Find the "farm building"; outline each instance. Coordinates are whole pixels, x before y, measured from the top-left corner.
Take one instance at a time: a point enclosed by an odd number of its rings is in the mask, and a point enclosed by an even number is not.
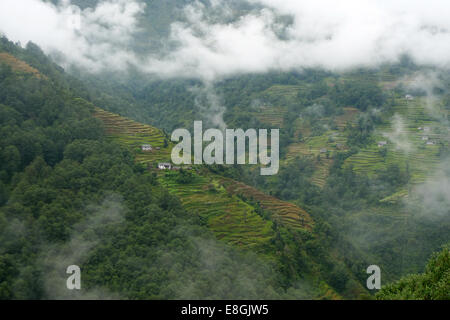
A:
[[[412,100],[415,98],[411,95],[407,94],[406,96],[405,94],[405,99],[408,100]]]
[[[436,143],[432,141],[428,141],[427,140],[426,145],[433,145]]]
[[[387,145],[387,141],[379,141],[378,143],[378,147],[382,147],[386,145]]]
[[[320,153],[326,153],[327,151],[327,149],[325,148],[321,148],[320,151]]]
[[[429,139],[428,136],[422,136],[422,140],[427,141]]]
[[[172,169],[172,165],[169,163],[158,163],[158,168],[161,170],[170,170]]]
[[[141,146],[141,150],[144,151],[152,151],[153,148],[152,147],[150,144],[144,144]]]

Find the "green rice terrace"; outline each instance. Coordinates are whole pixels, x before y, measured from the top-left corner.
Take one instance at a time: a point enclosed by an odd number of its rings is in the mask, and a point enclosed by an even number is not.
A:
[[[276,221],[282,225],[295,230],[311,231],[313,227],[313,221],[307,212],[293,204],[267,195],[242,183],[213,174],[200,166],[184,169],[192,177],[187,181],[179,181],[180,170],[159,170],[151,168],[157,172],[160,183],[179,198],[184,206],[188,211],[197,213],[205,220],[218,239],[243,248],[261,249],[269,244],[274,235],[272,220]],[[163,143],[167,139],[162,131],[148,125],[142,124],[98,108],[95,109],[95,117],[102,121],[108,136],[123,145],[128,147],[135,152],[137,162],[146,164],[161,161],[170,162],[170,153],[173,145],[169,142]],[[150,144],[152,148],[151,152],[143,152],[140,147],[144,144]],[[268,216],[263,216],[262,211],[268,212]]]
[[[318,120],[323,126],[328,128],[324,134],[317,136],[312,136],[310,125],[300,117],[294,122],[295,136],[300,137],[299,141],[294,143],[289,146],[285,161],[291,161],[299,156],[308,156],[315,160],[316,169],[312,177],[312,182],[319,187],[323,187],[327,178],[329,169],[332,163],[330,157],[333,152],[348,150],[344,129],[347,124],[353,122],[356,118],[359,111],[353,107],[345,107],[340,115],[335,116],[334,119],[328,118],[323,118]],[[264,100],[270,101],[277,106],[261,106],[254,112],[254,116],[262,123],[278,128],[282,128],[284,124],[284,118],[287,113],[287,109],[285,105],[298,99],[298,95],[305,91],[306,85],[302,86],[298,85],[274,85],[262,92],[260,95]],[[328,126],[331,121],[333,123],[333,127]],[[331,86],[332,79],[328,81]]]
[[[352,166],[355,172],[371,176],[381,169],[385,168],[394,163],[404,170],[407,168],[411,176],[411,183],[416,184],[424,182],[427,178],[433,175],[439,160],[440,146],[448,144],[448,128],[444,125],[447,114],[445,110],[440,109],[438,104],[434,103],[432,107],[427,104],[426,98],[418,97],[408,100],[404,97],[396,97],[395,105],[388,113],[383,116],[383,124],[376,127],[370,143],[345,161],[345,166]],[[315,161],[316,169],[312,177],[312,182],[323,188],[332,161],[329,159],[333,153],[349,150],[346,139],[345,126],[356,119],[358,112],[355,108],[344,108],[344,115],[336,116],[333,120],[335,125],[333,129],[328,128],[321,135],[313,135],[308,123],[299,118],[295,123],[297,130],[302,138],[289,146],[285,161],[291,161],[297,157],[309,157]],[[405,190],[401,190],[399,194],[393,195],[392,199],[405,196]],[[326,126],[331,120],[325,118],[318,120]]]
[[[324,186],[330,167],[332,163],[331,156],[334,152],[339,152],[348,150],[347,141],[344,131],[345,126],[353,121],[356,117],[358,113],[357,109],[349,107],[344,109],[343,114],[338,116],[334,119],[335,128],[326,130],[322,135],[315,136],[311,135],[311,130],[308,123],[299,118],[295,123],[297,132],[300,132],[302,137],[299,142],[295,142],[288,146],[288,150],[285,161],[291,161],[297,157],[309,157],[314,161],[316,169],[310,181],[320,187]],[[328,118],[320,119],[325,126],[330,120]]]
[[[160,182],[172,193],[178,196],[184,206],[188,211],[195,212],[205,219],[209,227],[214,233],[218,239],[243,248],[252,248],[257,250],[269,244],[270,240],[274,235],[272,227],[272,222],[264,219],[256,213],[255,208],[237,196],[230,193],[219,183],[219,180],[212,176],[203,176],[194,173],[194,179],[188,183],[181,183],[177,182],[178,172],[168,171],[160,175]]]
[[[135,153],[136,161],[142,163],[148,163],[170,161],[171,143],[161,130],[146,124],[142,124],[96,107],[94,116],[102,121],[107,135],[119,143],[130,148]],[[151,145],[151,150],[147,151],[142,150],[143,145]]]
[[[267,195],[256,189],[245,184],[232,180],[233,179],[222,178],[221,181],[230,194],[243,196],[246,198],[257,202],[262,209],[267,210],[271,213],[273,218],[284,225],[295,229],[312,230],[313,221],[306,211],[291,203],[283,201],[271,196]]]
[[[284,117],[287,112],[286,104],[295,102],[299,94],[306,86],[294,85],[274,85],[258,94],[263,101],[269,101],[269,105],[263,105],[258,107],[253,111],[252,115],[262,123],[275,128],[282,128],[284,124]]]
[[[312,231],[313,221],[307,212],[293,204],[267,195],[251,187],[237,181],[212,174],[204,171],[203,174],[193,173],[194,179],[188,183],[178,183],[178,172],[168,171],[158,176],[161,182],[171,192],[178,196],[186,209],[197,213],[208,221],[208,225],[218,238],[241,247],[260,247],[267,244],[273,235],[272,221],[276,221],[290,229]],[[268,212],[268,216],[261,215],[261,210],[257,211],[258,207]]]
[[[270,96],[273,99],[280,99],[295,100],[297,97],[298,93],[302,91],[305,87],[306,86],[298,85],[274,85],[262,92],[262,97],[266,97]]]
[[[431,116],[427,109],[427,104],[424,98],[417,97],[409,101],[402,97],[397,99],[394,107],[391,112],[387,115],[383,125],[377,127],[371,144],[362,149],[356,154],[346,160],[346,165],[352,165],[355,171],[364,174],[371,175],[381,168],[385,168],[391,164],[396,164],[405,170],[407,166],[411,176],[411,183],[415,184],[424,182],[426,178],[433,174],[439,161],[439,155],[440,145],[447,144],[448,130],[441,122],[438,115]],[[433,108],[439,108],[436,104]]]
[[[286,109],[281,107],[272,107],[262,106],[258,108],[257,112],[252,113],[261,123],[269,125],[275,128],[279,128],[283,127],[284,116],[286,113]]]

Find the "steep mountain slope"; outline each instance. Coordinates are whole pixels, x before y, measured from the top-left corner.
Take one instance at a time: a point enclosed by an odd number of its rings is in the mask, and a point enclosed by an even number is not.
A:
[[[152,164],[154,168],[155,162],[162,161],[170,162],[170,157],[171,149],[173,144],[168,142],[162,131],[148,125],[144,125],[97,108],[96,110],[95,117],[103,121],[107,134],[116,141],[136,152],[136,161],[145,164]],[[313,225],[311,217],[303,210],[292,204],[287,203],[266,195],[259,191],[236,181],[215,175],[199,167],[195,169],[200,175],[206,175],[204,179],[199,177],[197,186],[188,184],[191,188],[198,187],[200,192],[207,189],[207,183],[209,182],[213,188],[215,183],[221,188],[225,187],[225,189],[230,195],[242,195],[257,202],[262,208],[271,212],[281,222],[295,229],[300,229],[311,230]],[[150,144],[153,148],[153,150],[146,152],[139,149],[144,144]],[[199,205],[203,205],[204,201],[194,201]],[[172,188],[177,189],[173,184]],[[236,210],[228,209],[232,212]],[[163,145],[166,140],[166,146]]]
[[[165,138],[160,130],[148,125],[143,125],[128,119],[97,109],[95,116],[103,121],[108,136],[114,141],[127,147],[136,154],[136,161],[142,164],[156,175],[159,182],[171,193],[177,196],[186,210],[199,215],[218,239],[239,248],[259,253],[266,259],[281,262],[280,266],[284,269],[288,263],[293,268],[298,268],[300,262],[309,271],[300,273],[310,281],[317,282],[322,276],[312,275],[322,269],[321,265],[327,259],[335,259],[330,257],[321,260],[311,255],[302,247],[313,239],[319,240],[320,236],[314,230],[314,222],[308,213],[293,204],[276,199],[244,184],[216,174],[208,170],[207,166],[199,166],[187,167],[176,170],[158,170],[155,165],[158,161],[171,161],[169,156],[172,144],[161,145]],[[291,261],[280,249],[280,240],[296,251],[302,255],[301,261]],[[337,297],[329,287],[322,283],[316,293],[320,296],[330,298]],[[138,147],[143,144],[150,144],[155,147],[152,151],[142,152]],[[350,290],[361,293],[355,281]],[[333,264],[340,264],[336,259]]]
[[[0,274],[1,297],[49,297],[44,284],[48,279],[36,275],[48,266],[42,264],[43,247],[56,245],[61,250],[76,250],[70,245],[75,233],[97,211],[114,212],[115,208],[124,213],[125,223],[107,225],[107,230],[94,227],[95,244],[82,260],[87,271],[87,287],[104,289],[128,298],[341,298],[357,298],[364,292],[367,265],[376,264],[383,269],[383,284],[395,280],[408,273],[420,271],[430,254],[449,240],[448,199],[443,193],[449,177],[447,160],[448,153],[449,80],[440,74],[441,87],[426,91],[410,88],[416,72],[427,74],[430,70],[402,64],[338,74],[316,70],[236,76],[208,86],[193,79],[166,80],[150,78],[134,70],[124,79],[85,75],[82,83],[48,60],[33,43],[23,49],[2,38],[0,49],[1,81],[1,108],[0,227],[3,233],[0,262],[6,271]],[[210,121],[213,112],[231,128],[280,128],[281,165],[279,175],[262,178],[252,166],[230,167],[193,166],[169,171],[156,169],[156,163],[169,161],[172,144],[164,130],[190,126],[194,120]],[[13,236],[12,229],[21,228],[36,239],[36,245]],[[236,284],[241,278],[252,279],[249,286]],[[218,273],[227,285],[216,286]],[[143,144],[153,145],[150,152],[141,150]],[[210,261],[219,261],[216,268],[210,268]],[[33,250],[39,254],[27,256]]]
[[[32,74],[38,78],[42,78],[43,77],[41,73],[36,69],[30,66],[30,65],[23,61],[16,58],[12,55],[8,53],[4,52],[0,52],[0,63],[10,66],[14,72],[28,74]]]
[[[154,119],[151,123],[169,131],[179,127],[190,128],[194,120],[210,121],[213,111],[209,112],[207,107],[211,102],[211,108],[223,112],[223,119],[230,128],[281,128],[280,145],[281,163],[280,172],[276,177],[262,178],[250,168],[231,173],[230,177],[283,200],[287,200],[307,210],[314,219],[322,219],[331,225],[340,256],[347,256],[348,267],[364,283],[363,264],[377,261],[386,271],[386,281],[397,279],[406,272],[419,272],[429,255],[448,240],[446,216],[437,216],[431,213],[422,218],[429,210],[421,205],[423,182],[428,183],[442,171],[448,151],[448,119],[447,89],[440,89],[435,97],[422,90],[412,89],[416,75],[427,74],[430,70],[402,62],[397,65],[385,66],[372,70],[358,70],[341,74],[335,74],[318,70],[304,70],[300,72],[256,74],[236,76],[217,82],[213,88],[202,88],[202,83],[191,79],[162,80],[149,79],[141,74],[139,86],[130,85],[127,89],[139,107]],[[401,148],[405,140],[411,148],[408,152]],[[436,132],[424,132],[424,127],[432,127]],[[428,108],[428,101],[435,101],[433,109]],[[436,143],[427,145],[423,136]],[[378,142],[387,141],[385,146],[378,147]],[[406,99],[406,94],[412,94],[413,100]],[[210,95],[216,98],[208,102]],[[435,108],[439,113],[430,113]],[[109,109],[108,103],[102,107]],[[442,204],[431,207],[446,206]]]
[[[13,67],[1,64],[0,73],[1,140],[0,147],[1,166],[0,171],[0,299],[103,298],[116,297],[136,299],[207,298],[326,298],[355,297],[364,290],[336,257],[327,254],[323,235],[307,213],[294,205],[276,199],[237,182],[238,189],[229,189],[231,180],[211,172],[203,166],[168,172],[156,170],[151,164],[168,159],[172,145],[161,130],[151,126],[138,123],[100,109],[76,93],[84,90],[82,86],[71,87],[76,82],[34,50],[18,48],[7,42],[3,42],[8,48],[8,54],[19,51],[42,76],[24,72],[25,61],[14,55]],[[59,275],[71,263],[82,266],[85,291],[77,293],[65,291],[65,279]],[[332,272],[335,265],[341,267],[349,281],[345,288],[333,283]],[[155,152],[145,153],[138,148],[144,143],[153,145]]]
[[[376,295],[377,299],[384,300],[450,300],[450,251],[447,245],[441,251],[434,254],[430,259],[427,264],[425,272],[422,274],[412,274],[405,277],[396,282],[385,287]]]
[[[384,268],[386,277],[390,280],[408,272],[421,271],[421,265],[431,253],[449,240],[448,204],[445,200],[431,199],[428,207],[423,205],[424,199],[434,197],[432,193],[425,191],[428,185],[440,184],[444,190],[440,197],[444,197],[448,177],[449,131],[449,105],[446,97],[445,80],[441,81],[440,88],[429,89],[423,75],[430,71],[424,70],[411,72],[400,76],[392,74],[388,77],[383,70],[373,72],[373,83],[381,89],[386,101],[363,110],[357,103],[334,106],[339,112],[326,112],[330,98],[335,104],[340,99],[334,88],[342,83],[357,81],[361,75],[345,75],[334,80],[324,79],[323,91],[296,114],[291,115],[296,120],[282,126],[286,129],[295,128],[282,165],[288,167],[298,159],[309,161],[313,173],[298,172],[298,176],[319,187],[314,196],[306,200],[318,209],[310,208],[310,212],[322,212],[321,217],[332,223],[342,239],[356,248],[360,256],[378,263]],[[286,187],[287,183],[274,180],[267,184],[266,190],[275,190],[269,184]],[[309,94],[298,90],[298,100]],[[355,86],[346,88],[347,93],[355,90]],[[361,81],[370,81],[370,76],[364,76]],[[297,188],[301,194],[306,192],[305,188]]]

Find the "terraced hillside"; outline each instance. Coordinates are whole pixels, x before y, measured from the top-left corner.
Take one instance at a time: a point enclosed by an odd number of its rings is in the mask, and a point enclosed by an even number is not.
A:
[[[286,105],[295,102],[297,99],[298,95],[305,87],[297,85],[274,85],[269,88],[259,93],[259,97],[264,101],[269,102],[269,105],[258,106],[252,115],[262,123],[275,128],[282,128],[284,124],[283,121],[287,111]]]
[[[170,161],[171,144],[162,131],[149,125],[139,123],[96,107],[94,116],[103,122],[107,135],[121,144],[126,146],[133,150],[136,156],[136,160],[141,163],[166,162]],[[149,144],[153,147],[151,151],[142,151],[141,146],[145,144]]]
[[[344,107],[341,115],[332,118],[324,118],[316,120],[324,127],[326,132],[319,136],[312,136],[310,123],[301,117],[301,116],[293,122],[295,131],[294,136],[299,140],[289,145],[286,157],[283,161],[291,161],[299,156],[308,156],[315,160],[316,170],[312,177],[312,182],[318,186],[322,187],[325,183],[331,163],[330,157],[333,152],[347,150],[346,139],[343,131],[347,124],[353,122],[356,118],[359,111],[353,107]],[[299,95],[306,91],[309,85],[274,85],[259,94],[264,101],[270,101],[273,105],[265,105],[258,107],[253,114],[261,123],[274,127],[283,128],[284,124],[284,118],[287,113],[287,104],[294,103],[298,100]],[[331,87],[333,79],[327,79]],[[332,128],[329,123],[334,123]],[[316,159],[319,155],[320,160]]]
[[[160,176],[160,181],[171,192],[179,197],[183,205],[188,211],[195,212],[206,219],[209,227],[215,234],[217,238],[230,244],[238,246],[242,248],[252,248],[257,250],[268,244],[274,233],[272,229],[272,222],[264,219],[256,213],[255,208],[236,196],[230,193],[220,184],[219,180],[212,176],[202,176],[195,173],[193,181],[186,183],[179,183],[177,180],[178,174],[175,172],[166,172]]]
[[[206,170],[199,170],[195,168],[188,171],[195,177],[192,182],[187,183],[178,181],[179,171],[158,170],[158,176],[162,184],[166,186],[168,190],[178,196],[187,210],[198,213],[207,220],[210,227],[218,238],[241,247],[260,247],[267,243],[273,234],[272,222],[258,215],[256,208],[249,202],[241,199],[239,195],[243,194],[246,198],[256,200],[263,209],[269,211],[273,217],[282,224],[296,230],[312,230],[313,222],[308,213],[295,205],[267,195],[251,187],[233,180],[214,175]],[[162,131],[151,126],[142,124],[101,109],[97,108],[94,115],[103,122],[108,136],[123,145],[128,147],[136,152],[136,161],[143,163],[151,163],[159,161],[165,161],[170,162],[170,155],[172,144],[168,142],[164,148],[165,137]],[[139,149],[142,144],[152,144],[153,150],[149,152],[144,152]]]
[[[357,115],[359,112],[359,110],[353,107],[344,107],[343,110],[343,114],[336,117],[335,122],[339,130],[343,130],[347,124],[347,123],[351,123],[356,119]]]
[[[376,127],[370,143],[346,160],[345,166],[352,166],[356,172],[371,176],[381,169],[385,169],[390,165],[395,164],[404,170],[408,169],[413,184],[422,183],[433,174],[439,161],[440,148],[448,144],[450,134],[447,123],[448,112],[441,107],[438,101],[431,101],[425,97],[416,97],[411,100],[397,94],[394,107],[387,113],[383,115],[383,124]],[[334,122],[336,126],[333,130],[325,130],[324,134],[316,135],[312,134],[307,122],[303,121],[299,118],[295,123],[302,138],[289,146],[285,161],[291,161],[298,156],[308,156],[315,160],[316,170],[312,177],[312,182],[320,187],[324,185],[331,162],[328,157],[334,153],[349,150],[344,130],[348,122],[353,122],[358,114],[358,109],[347,107],[342,115],[335,117]],[[397,81],[386,76],[385,84],[398,85]],[[326,124],[330,119],[324,118],[319,120],[327,129]],[[386,142],[386,146],[379,146],[379,142]]]
[[[12,55],[8,53],[4,52],[0,52],[0,64],[4,63],[5,64],[10,66],[14,72],[20,73],[31,74],[38,78],[42,78],[46,79],[47,77],[43,75],[35,68],[30,66],[30,65],[23,61],[18,59]]]
[[[312,183],[320,187],[324,186],[332,162],[331,157],[333,153],[348,150],[347,141],[344,131],[346,124],[353,121],[356,117],[357,113],[354,108],[344,108],[345,110],[344,114],[336,117],[335,122],[337,127],[333,130],[327,130],[322,135],[312,136],[310,131],[307,125],[300,121],[296,121],[297,130],[301,132],[302,139],[298,142],[293,143],[288,146],[288,150],[285,161],[291,161],[297,157],[302,156],[310,157],[314,161],[316,169],[312,177]],[[331,119],[323,119],[323,123],[328,121]]]
[[[261,123],[266,124],[270,126],[275,128],[279,128],[283,127],[283,124],[284,116],[286,113],[286,109],[279,107],[273,107],[263,106],[257,109],[259,110],[253,114]]]
[[[271,212],[274,219],[285,225],[294,229],[312,230],[314,223],[310,216],[306,211],[291,203],[283,201],[271,196],[267,195],[260,191],[254,188],[239,182],[232,180],[233,179],[222,178],[221,181],[228,192],[234,195],[242,195],[249,199],[256,201],[263,209]]]
[[[262,96],[271,96],[272,98],[285,99],[296,99],[298,94],[305,87],[298,85],[274,85],[262,92]]]
[[[440,146],[448,143],[448,128],[440,121],[446,117],[439,114],[439,105],[434,105],[434,116],[431,109],[427,111],[427,101],[423,98],[416,98],[412,101],[408,101],[403,97],[396,100],[396,104],[391,113],[386,116],[386,120],[384,124],[376,128],[373,142],[346,160],[346,165],[352,165],[355,171],[364,174],[371,175],[381,168],[385,168],[391,164],[398,164],[402,169],[408,167],[411,177],[411,183],[421,183],[434,172],[439,161],[439,154]],[[379,147],[377,143],[381,141],[386,141],[387,145]]]

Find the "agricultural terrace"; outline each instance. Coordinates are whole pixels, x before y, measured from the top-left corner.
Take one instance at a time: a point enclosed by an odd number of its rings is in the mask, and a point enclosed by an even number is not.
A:
[[[284,225],[296,229],[311,230],[314,224],[312,219],[306,211],[291,203],[277,199],[277,198],[267,195],[256,189],[247,185],[228,178],[222,178],[221,182],[225,187],[228,192],[234,195],[242,195],[246,198],[257,202],[262,209],[270,211],[272,214],[272,218]]]
[[[193,180],[187,183],[180,183],[178,180],[178,172],[168,171],[158,177],[160,182],[172,193],[179,197],[185,209],[198,214],[207,221],[208,226],[214,233],[217,238],[230,244],[243,248],[252,248],[260,251],[264,246],[269,245],[271,239],[274,235],[272,227],[272,222],[264,219],[256,213],[255,208],[241,199],[237,196],[230,193],[212,176],[203,176],[193,173]]]
[[[137,162],[141,163],[170,162],[171,156],[171,144],[170,139],[166,138],[162,131],[154,127],[134,121],[96,107],[94,116],[102,121],[107,135],[118,143],[127,147],[134,152]],[[152,151],[141,151],[141,145],[148,144],[152,146]]]
[[[346,160],[346,165],[352,165],[355,171],[363,174],[372,175],[378,170],[395,164],[404,169],[408,168],[411,176],[411,183],[422,183],[434,172],[439,162],[439,154],[440,146],[448,143],[449,132],[443,121],[445,115],[438,104],[433,106],[433,112],[429,111],[425,98],[418,97],[413,100],[407,101],[404,97],[396,98],[395,105],[385,119],[384,124],[377,127],[375,132],[373,142]],[[379,146],[378,141],[387,141],[386,146]]]
[[[47,77],[41,74],[36,68],[32,67],[24,61],[20,60],[13,56],[5,52],[0,52],[0,64],[4,63],[5,64],[11,67],[14,72],[18,73],[31,74],[37,78],[41,79],[42,78],[47,79]]]

